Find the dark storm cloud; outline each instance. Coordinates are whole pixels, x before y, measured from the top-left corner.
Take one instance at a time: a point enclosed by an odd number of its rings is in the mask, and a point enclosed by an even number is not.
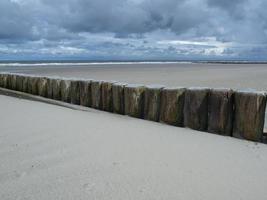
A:
[[[25,37],[35,37],[52,38],[56,35],[61,35],[65,38],[68,34],[61,30],[64,29],[71,33],[88,32],[94,33],[105,32],[110,32],[115,33],[119,36],[126,36],[130,34],[140,34],[159,29],[170,29],[178,34],[183,33],[192,28],[197,26],[205,21],[208,16],[205,10],[200,7],[200,2],[197,6],[195,2],[189,3],[185,1],[169,0],[165,1],[159,0],[148,0],[139,2],[120,0],[66,0],[64,1],[40,0],[36,2],[32,1],[18,1],[2,0],[0,5],[1,13],[1,26],[6,28],[1,30],[1,38],[18,36]]]
[[[24,50],[30,52],[37,48],[49,53],[49,48],[54,49],[54,53],[60,52],[81,53],[95,52],[109,54],[115,49],[120,48],[129,54],[135,54],[149,52],[158,55],[162,52],[173,55],[190,54],[216,54],[240,56],[249,54],[253,55],[266,53],[267,35],[267,4],[265,0],[254,1],[250,0],[0,0],[0,52],[20,52]],[[213,46],[214,41],[218,42]]]
[[[241,19],[245,17],[246,17],[245,9],[248,2],[248,0],[212,0],[208,0],[208,6],[212,7],[216,7],[221,9],[223,10],[233,17],[237,19]]]
[[[30,39],[32,38],[32,34],[31,30],[34,25],[32,22],[30,15],[28,15],[26,10],[22,9],[17,3],[9,1],[10,0],[1,0],[0,3],[0,38],[3,39],[15,39],[13,40],[20,39]]]
[[[248,2],[247,0],[222,0],[224,1],[220,0],[208,0],[207,2],[209,6],[212,6],[227,10],[228,11],[238,10],[244,6],[244,4]]]
[[[199,2],[194,2],[171,0],[148,0],[137,3],[133,1],[117,0],[110,1],[110,0],[97,0],[92,1],[82,0],[73,0],[58,2],[47,0],[41,1],[52,10],[56,9],[59,10],[60,17],[57,12],[50,12],[56,16],[50,18],[51,22],[49,23],[54,23],[54,18],[59,25],[72,32],[112,32],[123,37],[128,34],[137,34],[144,33],[159,29],[170,29],[178,34],[183,33],[190,29],[199,25],[207,20],[208,14],[207,12]]]

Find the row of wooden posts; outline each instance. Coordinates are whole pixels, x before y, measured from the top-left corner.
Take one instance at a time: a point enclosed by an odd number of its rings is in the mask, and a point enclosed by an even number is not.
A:
[[[203,131],[255,141],[262,141],[264,124],[266,101],[266,95],[264,92],[246,91],[235,91],[231,89],[190,88],[170,88],[159,86],[148,86],[128,84],[115,82],[91,80],[78,80],[62,78],[34,76],[19,74],[2,73],[0,76],[0,87],[6,88],[61,101],[93,108],[115,113],[128,115],[134,117],[168,124],[180,127],[187,127],[196,130]]]

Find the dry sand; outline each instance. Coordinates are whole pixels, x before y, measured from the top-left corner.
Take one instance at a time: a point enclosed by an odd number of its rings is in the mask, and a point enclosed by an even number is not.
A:
[[[152,199],[221,200],[251,199],[265,200],[267,195],[266,185],[267,181],[267,145],[185,129],[98,111],[91,109],[87,112],[74,110],[52,105],[0,95],[0,159],[0,200],[15,199],[39,200],[56,199],[104,199],[111,200],[142,199],[146,200]]]

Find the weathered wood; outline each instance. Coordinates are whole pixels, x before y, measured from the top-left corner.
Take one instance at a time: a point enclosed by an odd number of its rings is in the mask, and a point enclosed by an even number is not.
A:
[[[38,86],[38,95],[43,97],[47,97],[47,78],[43,77],[39,77],[38,80],[38,84],[37,82]]]
[[[125,110],[125,114],[134,117],[139,118],[143,118],[144,104],[144,95],[145,87],[141,85],[137,85],[131,84],[133,85],[126,85],[124,89]]]
[[[101,89],[102,81],[97,81],[93,80],[91,83],[91,87],[92,103],[92,108],[100,109],[102,105],[101,104]]]
[[[185,93],[184,112],[184,126],[187,127],[197,130],[201,131],[205,131],[207,130],[208,112],[208,99],[209,89],[205,88],[188,88]]]
[[[12,74],[7,74],[7,81],[6,88],[8,89],[12,89]]]
[[[124,88],[126,84],[127,83],[114,83],[112,86],[112,96],[113,112],[116,113],[120,114],[124,114]]]
[[[61,100],[61,96],[60,85],[61,80],[56,78],[52,80],[52,98],[55,100]]]
[[[79,82],[81,83],[79,84],[80,88],[80,105],[88,107],[92,106],[91,105],[91,80],[84,80]]]
[[[0,87],[3,87],[3,80],[4,74],[2,73],[0,73]]]
[[[22,82],[22,92],[27,93],[28,93],[28,86],[29,76],[23,75]]]
[[[15,74],[11,74],[11,85],[10,89],[12,90],[16,90],[16,83],[17,75]]]
[[[54,78],[50,77],[48,77],[47,80],[47,98],[52,99],[53,99],[53,82]]]
[[[27,93],[35,95],[38,95],[38,83],[37,85],[38,81],[38,77],[29,76],[28,79],[28,91]]]
[[[183,126],[183,120],[184,102],[185,92],[185,88],[164,88],[161,93],[161,98],[160,115],[160,119],[159,121],[164,123],[181,127]]]
[[[0,87],[3,87],[3,82],[4,78],[3,80],[4,75],[3,77],[4,74],[0,73]]]
[[[109,81],[111,82],[105,81],[103,81],[101,85],[101,110],[112,112],[113,112],[112,93],[112,85],[116,82]]]
[[[61,96],[61,100],[64,102],[70,103],[71,101],[70,94],[70,90],[71,80],[65,79],[61,79],[60,84],[60,90]]]
[[[208,108],[209,106],[208,125],[208,132],[215,133],[222,135],[228,135],[228,136],[232,135],[233,117],[233,91],[230,89],[211,89],[210,92],[208,101],[209,103]]]
[[[38,95],[38,83],[39,77],[33,77],[33,89],[32,87],[33,91],[32,89],[32,94],[37,95]]]
[[[8,75],[4,73],[2,74],[0,74],[0,87],[5,88],[7,88],[7,79]]]
[[[248,91],[237,91],[234,95],[234,100],[235,110],[234,121],[233,136],[239,138],[243,138],[248,140],[257,141],[262,141],[264,123],[266,103],[266,93],[264,92]]]
[[[150,120],[153,121],[159,121],[160,109],[161,93],[163,86],[158,86],[154,85],[156,86],[146,86],[144,96],[144,119]]]
[[[16,80],[16,89],[17,91],[21,91],[22,93],[23,89],[23,76],[21,75],[17,75]]]
[[[70,89],[70,93],[71,103],[73,104],[80,105],[80,81],[78,80],[71,80]]]
[[[32,94],[32,89],[33,85],[32,87],[33,81],[33,77],[29,76],[28,75],[28,80],[27,85],[28,83],[27,88],[27,93]]]

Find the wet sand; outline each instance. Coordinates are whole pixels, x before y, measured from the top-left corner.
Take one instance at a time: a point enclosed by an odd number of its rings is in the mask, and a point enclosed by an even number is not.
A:
[[[196,86],[211,87],[218,87],[238,89],[246,89],[267,90],[267,64],[202,64],[198,63],[194,64],[174,64],[120,64],[122,65],[115,64],[103,65],[105,64],[82,66],[38,66],[0,67],[0,71],[8,71],[25,73],[30,74],[53,75],[67,77],[76,77],[92,79],[120,81],[120,82],[144,84],[161,84],[167,86],[179,86],[192,87]]]

